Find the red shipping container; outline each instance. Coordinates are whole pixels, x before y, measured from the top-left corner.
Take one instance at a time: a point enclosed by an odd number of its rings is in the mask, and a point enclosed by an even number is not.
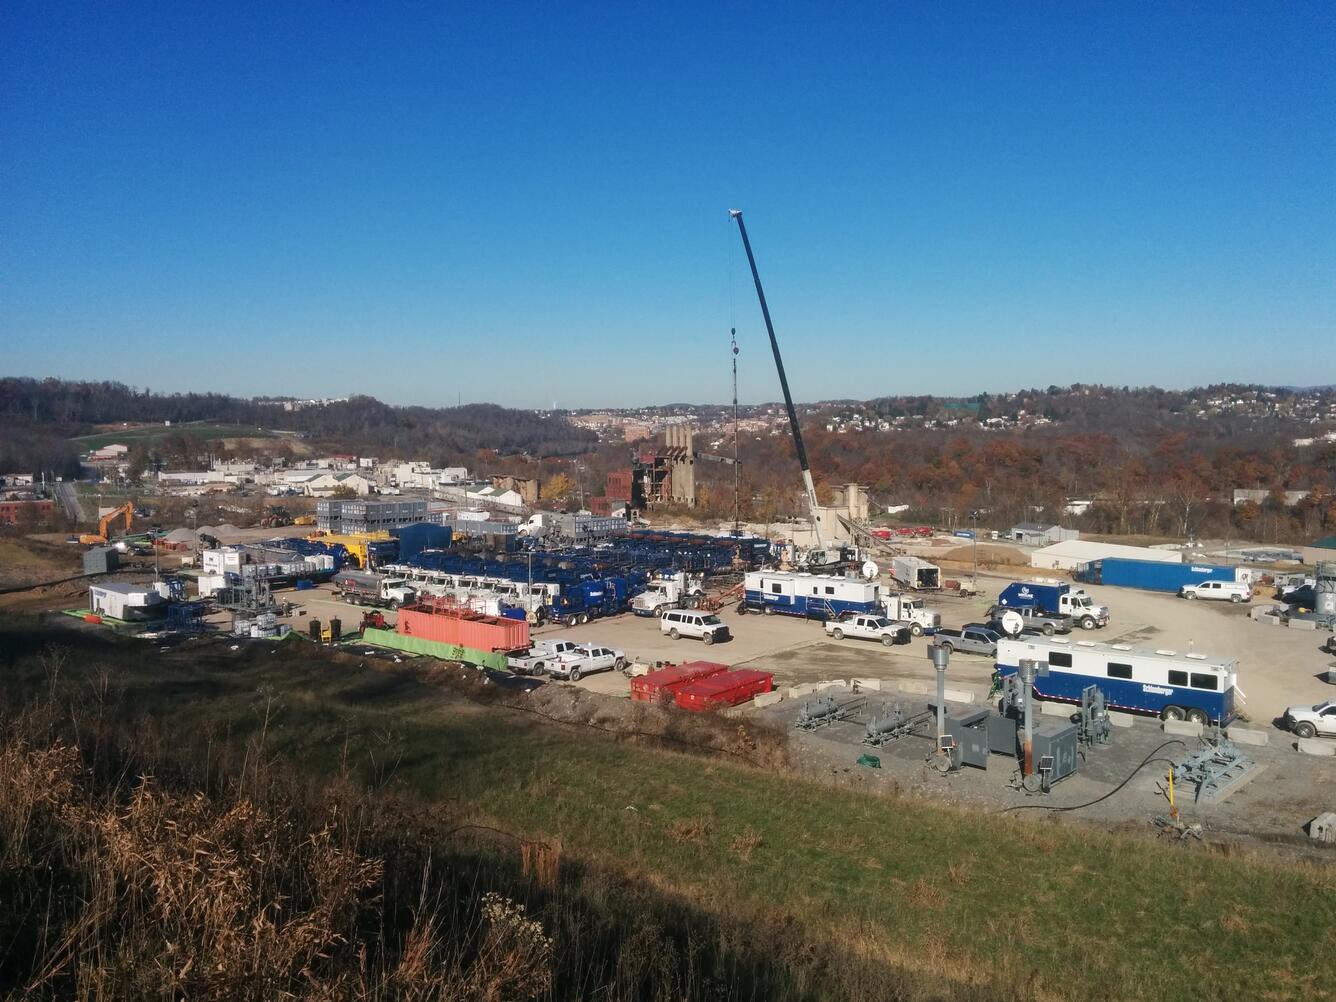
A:
[[[485,615],[467,610],[433,609],[427,606],[404,607],[399,610],[396,631],[402,635],[417,637],[447,644],[460,645],[485,652],[520,650],[530,647],[529,625],[526,621]]]
[[[657,702],[663,699],[671,699],[681,687],[691,682],[727,671],[727,666],[710,662],[696,661],[666,667],[631,680],[631,699],[637,701]]]
[[[679,707],[690,711],[699,712],[718,707],[734,706],[747,701],[757,694],[773,691],[773,673],[744,669],[713,675],[685,684],[676,691],[675,700]]]

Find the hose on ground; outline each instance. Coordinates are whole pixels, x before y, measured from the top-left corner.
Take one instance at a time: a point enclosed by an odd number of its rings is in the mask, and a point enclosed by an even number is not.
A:
[[[1076,811],[1096,805],[1118,793],[1145,767],[1155,761],[1160,761],[1170,765],[1174,764],[1170,759],[1158,758],[1160,752],[1172,745],[1181,745],[1186,749],[1184,742],[1177,739],[1170,739],[1156,748],[1122,781],[1114,788],[1098,798],[1083,804],[1057,807],[1052,807],[1046,804],[1030,804],[1016,805],[1002,809],[998,814],[1027,809],[1041,809],[1058,812]]]

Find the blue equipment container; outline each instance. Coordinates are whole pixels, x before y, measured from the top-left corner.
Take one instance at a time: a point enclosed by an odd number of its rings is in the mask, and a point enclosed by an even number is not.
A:
[[[1204,564],[1175,564],[1119,558],[1104,558],[1083,565],[1074,575],[1077,580],[1086,583],[1118,586],[1172,593],[1177,593],[1183,586],[1213,580],[1236,581],[1236,567]]]
[[[450,548],[452,540],[452,531],[450,527],[424,522],[399,527],[391,531],[398,539],[398,559],[405,562],[425,550],[446,550]]]

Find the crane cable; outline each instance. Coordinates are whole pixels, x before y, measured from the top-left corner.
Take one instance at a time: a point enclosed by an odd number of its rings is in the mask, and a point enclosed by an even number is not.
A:
[[[1083,804],[1058,807],[1051,807],[1045,804],[1026,804],[1007,807],[996,813],[1004,813],[1027,809],[1043,809],[1055,812],[1063,812],[1081,810],[1095,805],[1113,796],[1126,786],[1144,767],[1155,761],[1164,762],[1172,767],[1175,763],[1170,759],[1157,758],[1160,752],[1171,745],[1181,745],[1186,749],[1185,743],[1177,739],[1172,739],[1163,743],[1151,752],[1126,778],[1110,791],[1096,799]]]

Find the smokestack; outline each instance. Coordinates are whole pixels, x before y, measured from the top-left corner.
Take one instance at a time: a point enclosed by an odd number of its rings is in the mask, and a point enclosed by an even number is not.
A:
[[[1023,708],[1023,753],[1022,776],[1030,776],[1033,772],[1033,687],[1036,670],[1036,662],[1031,659],[1021,659],[1019,663],[1019,674],[1021,679]]]
[[[945,676],[951,653],[945,648],[933,645],[929,649],[929,655],[936,672],[936,734],[939,750],[941,746],[941,740],[945,735],[945,713],[944,706]]]

